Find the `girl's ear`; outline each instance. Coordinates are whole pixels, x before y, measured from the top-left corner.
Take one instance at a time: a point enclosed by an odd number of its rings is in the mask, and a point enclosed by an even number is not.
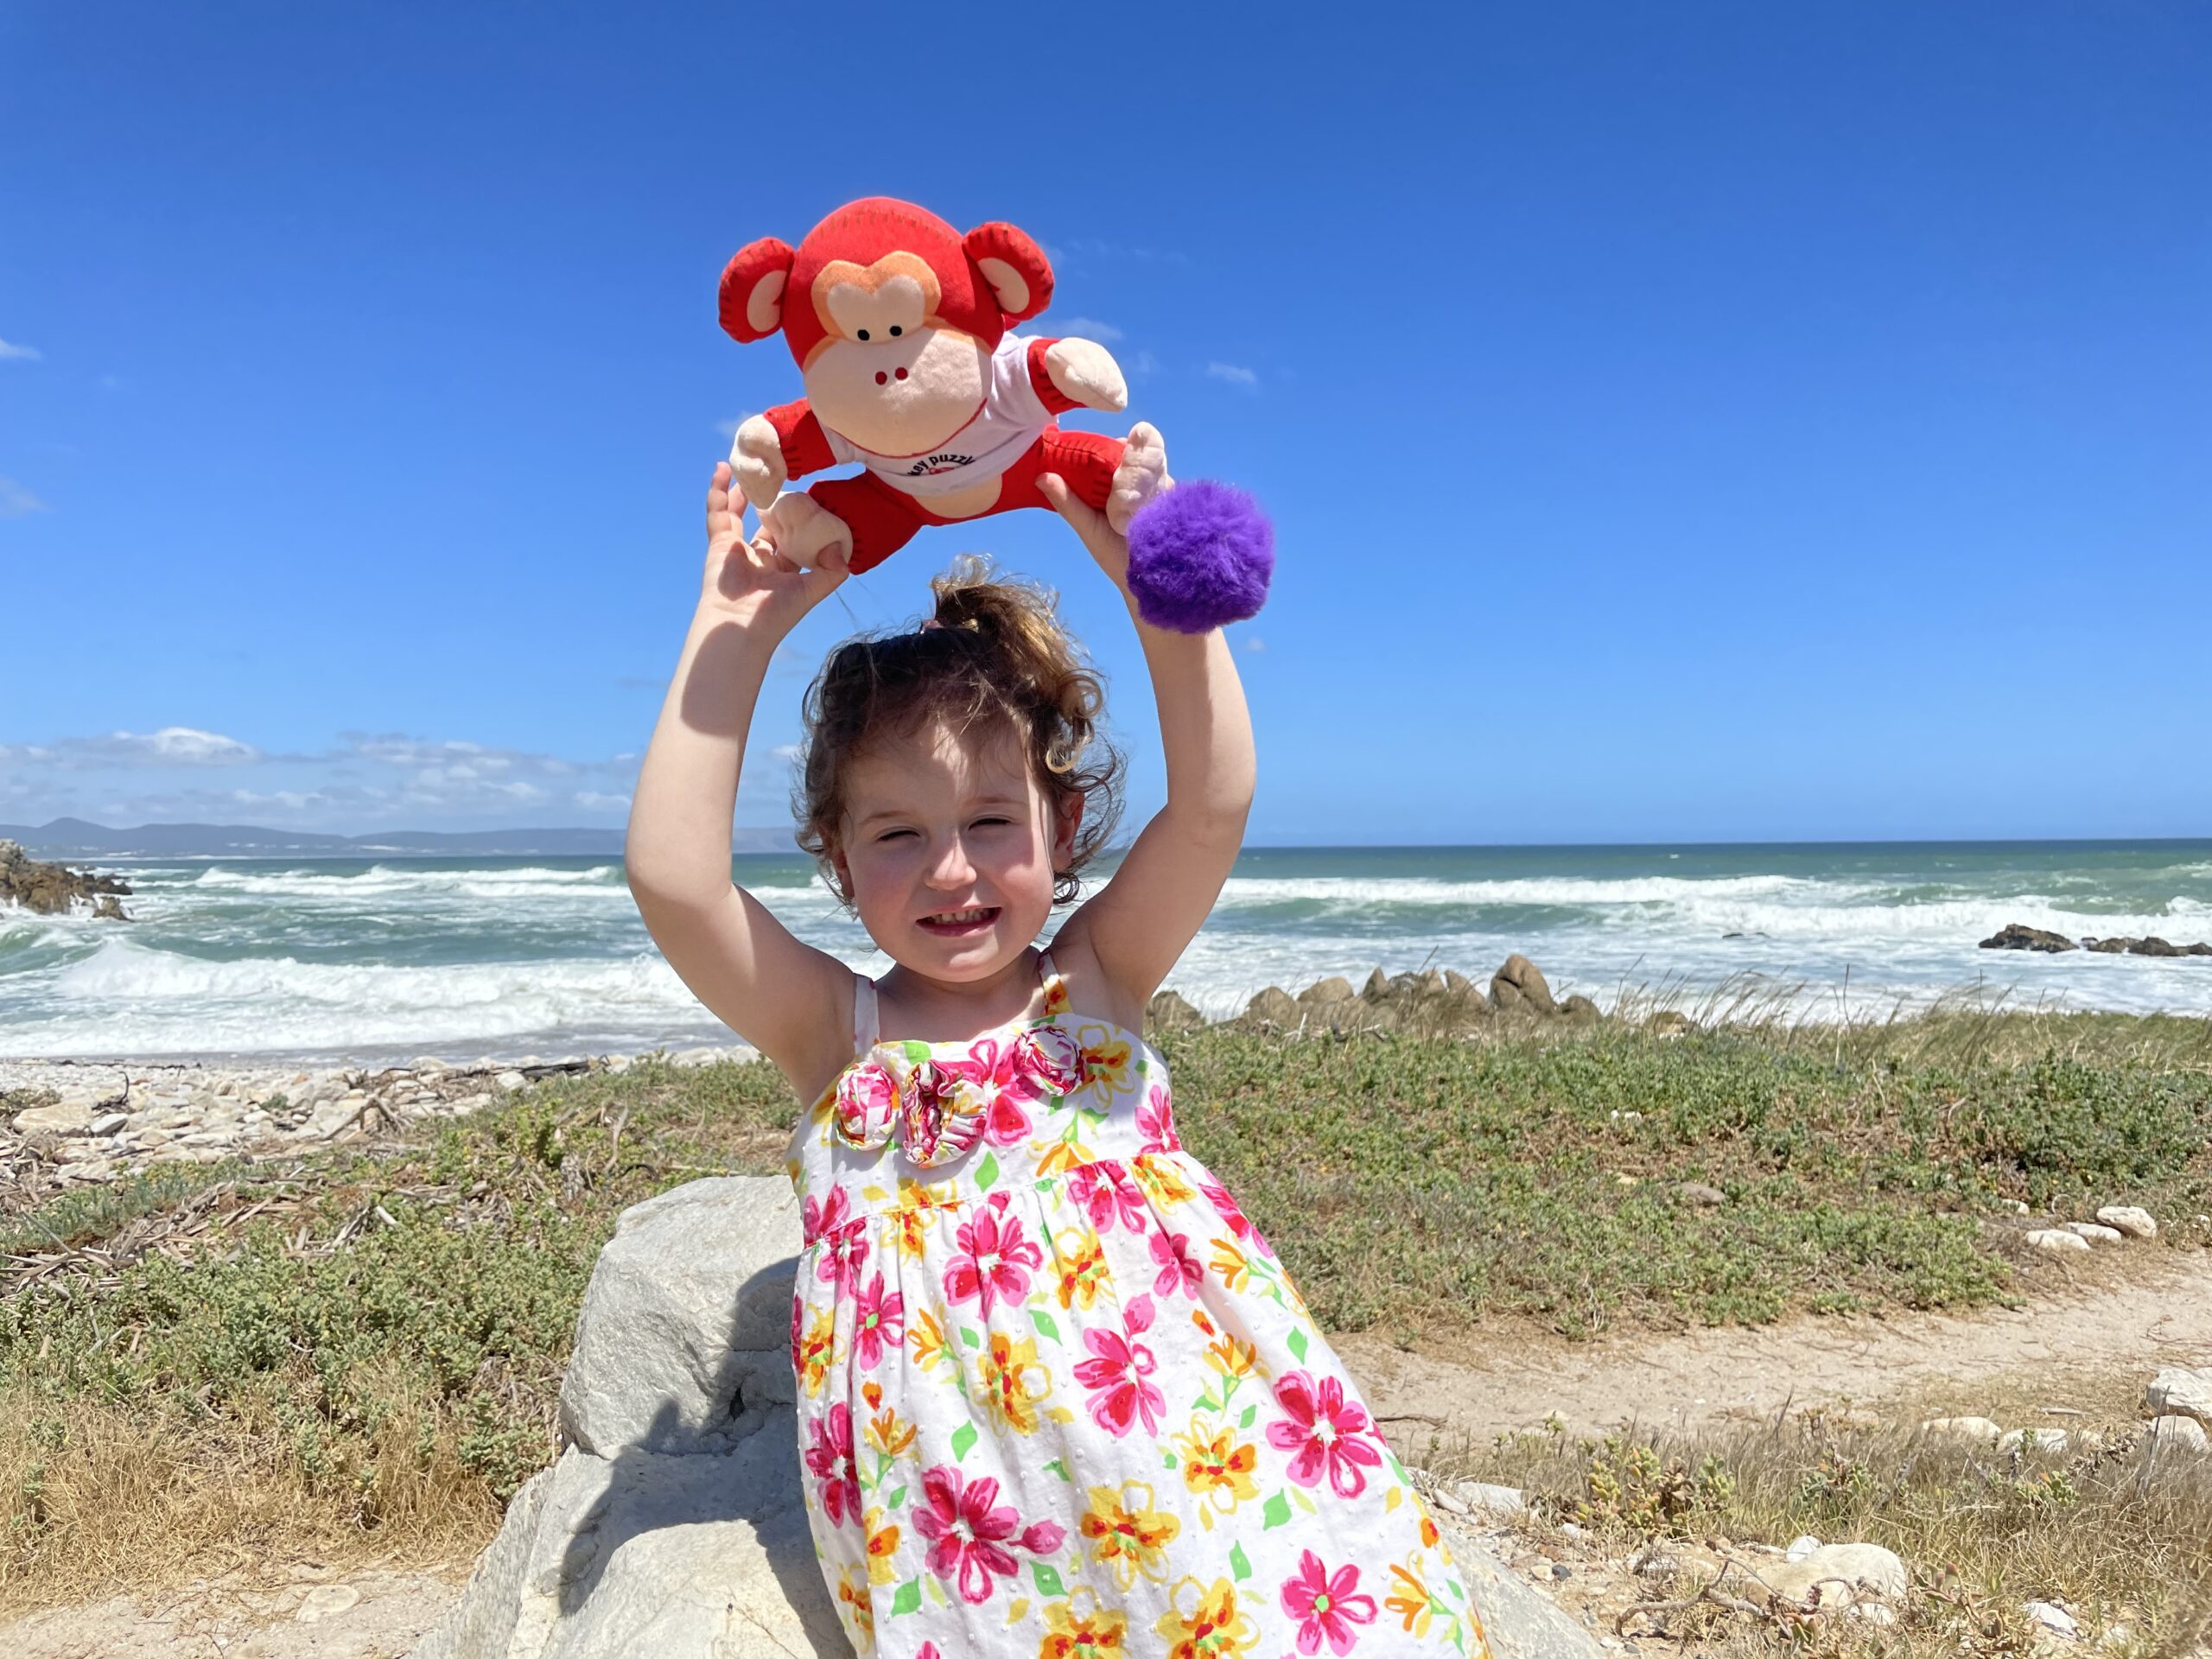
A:
[[[1077,792],[1069,794],[1058,804],[1056,817],[1052,861],[1055,870],[1065,870],[1071,861],[1085,804],[1085,796]]]
[[[842,900],[848,904],[851,904],[854,890],[849,864],[841,846],[834,843],[828,850]]]

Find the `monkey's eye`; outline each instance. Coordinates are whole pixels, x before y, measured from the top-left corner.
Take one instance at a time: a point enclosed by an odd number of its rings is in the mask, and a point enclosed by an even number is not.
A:
[[[868,341],[870,337],[868,330],[863,328],[857,332],[857,339],[861,341]]]
[[[900,325],[893,325],[888,332],[892,337],[896,338],[901,336],[903,330]]]

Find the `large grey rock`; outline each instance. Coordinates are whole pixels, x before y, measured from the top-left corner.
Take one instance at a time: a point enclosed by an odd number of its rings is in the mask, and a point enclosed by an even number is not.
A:
[[[2145,1407],[2155,1415],[2171,1414],[2192,1419],[2208,1428],[2212,1428],[2212,1374],[2173,1367],[2158,1371],[2145,1389]]]
[[[1480,1616],[1493,1659],[1610,1659],[1597,1637],[1542,1593],[1517,1578],[1481,1548],[1470,1544],[1453,1549],[1454,1563]]]
[[[1762,1566],[1758,1575],[1770,1590],[1804,1606],[1823,1609],[1847,1606],[1863,1608],[1868,1602],[1901,1606],[1909,1592],[1909,1575],[1900,1557],[1882,1546],[1856,1542],[1816,1546],[1783,1563]]]
[[[1493,976],[1491,985],[1491,999],[1500,1012],[1531,1011],[1548,1016],[1559,1011],[1548,982],[1540,969],[1523,955],[1511,954]]]
[[[602,1252],[586,1294],[560,1408],[566,1447],[557,1463],[524,1484],[457,1603],[415,1652],[414,1659],[849,1659],[849,1653],[815,1559],[802,1501],[788,1333],[799,1218],[788,1183],[774,1178],[719,1178],[692,1183],[626,1211]]]

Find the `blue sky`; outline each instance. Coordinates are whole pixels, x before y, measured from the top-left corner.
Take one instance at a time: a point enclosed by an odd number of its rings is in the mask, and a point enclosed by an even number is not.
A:
[[[1178,473],[1239,480],[1275,513],[1281,558],[1272,604],[1237,634],[1262,743],[1255,842],[1500,842],[2203,834],[2212,821],[2212,679],[2203,673],[2212,498],[2212,9],[2190,2],[1202,8],[1172,22],[1082,13],[1007,34],[928,27],[911,9],[494,3],[269,4],[0,7],[0,820],[209,818],[339,830],[617,823],[696,588],[699,494],[732,419],[799,392],[780,343],[737,347],[715,325],[714,281],[735,247],[877,192],[1028,228],[1056,257],[1059,296],[1039,327],[1088,318],[1132,371],[1132,410],[1164,428]],[[1110,596],[1055,520],[1025,513],[924,538],[809,620],[769,682],[740,821],[778,823],[804,680],[836,637],[913,613],[930,572],[970,547],[1063,586],[1070,615],[1109,672],[1141,807],[1160,778],[1141,664]]]

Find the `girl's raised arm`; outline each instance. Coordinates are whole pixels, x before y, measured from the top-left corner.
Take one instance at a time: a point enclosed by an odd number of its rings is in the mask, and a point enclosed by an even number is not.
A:
[[[1207,918],[1239,852],[1254,790],[1256,759],[1249,716],[1230,649],[1220,629],[1196,636],[1155,628],[1141,619],[1127,583],[1128,543],[1104,516],[1074,498],[1056,475],[1046,475],[1039,485],[1122,593],[1144,652],[1158,706],[1168,788],[1166,803],[1141,831],[1109,882],[1071,917],[1055,941],[1055,955],[1065,959],[1084,949],[1094,957],[1115,999],[1135,1014],[1123,1022],[1141,1028],[1142,1008]],[[1165,449],[1157,430],[1142,423],[1131,431],[1126,463],[1152,469],[1154,486],[1166,486]]]
[[[734,884],[731,874],[733,820],[746,740],[771,655],[792,626],[844,579],[841,567],[802,570],[742,533],[742,500],[732,500],[729,466],[717,465],[707,499],[708,552],[701,598],[637,782],[624,852],[628,883],[649,931],[671,966],[705,1006],[783,1069],[802,1091],[850,1058],[842,1019],[824,1014],[849,1002],[854,976],[834,957],[801,944],[759,901]]]

